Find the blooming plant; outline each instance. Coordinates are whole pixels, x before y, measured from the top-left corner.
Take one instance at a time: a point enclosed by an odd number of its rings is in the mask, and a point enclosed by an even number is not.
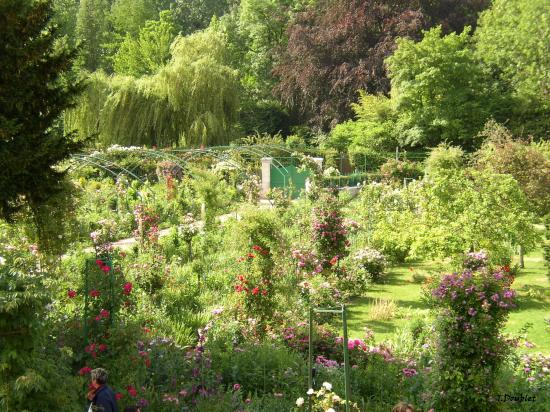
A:
[[[98,221],[99,228],[91,232],[90,235],[96,254],[97,258],[103,258],[112,252],[113,248],[112,243],[115,238],[117,227],[116,222],[110,219],[103,219]]]
[[[348,402],[349,411],[353,411],[360,412],[357,404],[347,401],[343,399],[332,391],[332,384],[328,382],[324,382],[319,390],[315,391],[310,388],[307,392],[307,396],[303,397],[299,397],[296,401],[296,407],[293,411],[304,411],[309,410],[309,402],[311,402],[311,411],[318,412],[340,412],[346,410],[346,403]]]
[[[328,194],[324,194],[319,200],[315,209],[314,207],[314,215],[312,225],[312,238],[314,242],[317,255],[320,260],[323,267],[328,268],[336,265],[339,259],[345,257],[348,253],[347,248],[350,244],[347,238],[348,231],[345,225],[338,201],[333,195]]]
[[[273,267],[273,263],[269,249],[263,247],[255,244],[246,255],[238,259],[240,266],[241,274],[237,275],[234,290],[238,295],[246,318],[254,318],[258,320],[258,332],[263,333],[267,324],[271,318],[275,304],[274,293],[274,286],[272,281],[271,271]]]
[[[506,278],[501,271],[495,272],[484,270],[473,272],[467,269],[463,272],[445,275],[431,291],[432,301],[438,313],[436,324],[437,336],[437,347],[436,351],[433,406],[437,409],[450,410],[468,410],[469,405],[476,405],[483,409],[490,409],[497,371],[508,354],[509,348],[500,333],[506,322],[509,310],[515,307],[515,291],[511,290]],[[476,262],[482,260],[475,257]]]
[[[483,250],[475,252],[470,252],[466,254],[463,264],[465,269],[468,269],[472,271],[479,270],[488,266],[488,255]]]
[[[387,268],[388,263],[384,255],[379,251],[375,249],[367,247],[359,250],[353,255],[353,259],[355,263],[359,268],[367,271],[371,276],[373,281],[379,281]]]
[[[138,228],[134,231],[134,235],[142,247],[154,245],[158,242],[159,232],[158,223],[159,225],[159,217],[149,208],[139,203],[134,210],[134,217],[137,227]]]

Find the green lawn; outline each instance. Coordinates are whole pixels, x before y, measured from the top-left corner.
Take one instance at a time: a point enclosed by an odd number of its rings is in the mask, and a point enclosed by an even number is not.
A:
[[[404,327],[414,319],[428,316],[429,312],[421,300],[421,283],[415,283],[412,278],[412,273],[438,273],[444,270],[443,266],[432,263],[417,263],[393,267],[389,272],[386,283],[373,285],[365,297],[355,299],[349,307],[349,328],[351,337],[360,338],[364,337],[364,328],[368,327],[375,332],[376,341],[381,341],[391,337],[395,332]],[[550,318],[550,283],[547,273],[547,268],[543,265],[542,253],[538,251],[525,257],[525,269],[520,272],[513,285],[518,293],[518,309],[511,313],[506,332],[517,332],[527,323],[532,323],[532,327],[528,332],[528,340],[536,345],[531,351],[550,354],[550,330],[544,320]],[[397,307],[396,315],[392,319],[386,320],[371,320],[369,314],[375,299],[393,299]]]

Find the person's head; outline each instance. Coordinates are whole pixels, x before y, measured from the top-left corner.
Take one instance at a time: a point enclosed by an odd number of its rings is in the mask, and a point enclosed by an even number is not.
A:
[[[103,385],[107,383],[108,375],[107,371],[105,369],[101,368],[97,368],[91,371],[91,376],[92,382],[93,382],[99,385]]]
[[[406,402],[399,402],[398,404],[393,407],[392,412],[414,412],[414,408],[413,405],[405,403]]]

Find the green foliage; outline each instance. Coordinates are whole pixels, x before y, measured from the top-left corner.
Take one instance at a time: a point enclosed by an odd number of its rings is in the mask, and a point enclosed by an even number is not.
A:
[[[550,4],[544,0],[496,0],[490,9],[481,14],[476,32],[477,48],[476,52],[480,59],[489,64],[504,82],[509,84],[518,101],[513,113],[514,121],[511,126],[515,133],[533,133],[540,136],[548,136],[550,126],[547,121],[550,102],[548,95],[550,88],[550,56],[548,52],[548,39],[550,35]]]
[[[82,43],[78,60],[78,66],[89,71],[94,71],[102,68],[104,69],[110,67],[106,58],[107,52],[106,45],[109,38],[109,20],[110,0],[81,0],[77,14],[76,31],[77,42]]]
[[[304,369],[305,365],[300,354],[293,351],[272,343],[265,343],[258,345],[246,345],[239,351],[231,352],[219,350],[215,352],[213,360],[218,363],[223,377],[223,382],[227,385],[240,384],[244,393],[270,394],[274,392],[293,393],[304,384],[305,373]]]
[[[139,33],[136,39],[128,33],[113,58],[113,66],[116,73],[138,77],[145,74],[154,74],[169,60],[170,54],[170,46],[175,37],[175,32],[172,15],[172,11],[164,11],[160,13],[159,21],[147,21]]]
[[[170,6],[175,14],[175,22],[179,31],[186,35],[191,34],[195,32],[206,28],[214,17],[218,18],[228,11],[231,5],[236,2],[233,0],[172,0]]]
[[[444,143],[432,149],[428,157],[425,161],[425,171],[427,176],[450,173],[452,171],[461,169],[464,165],[465,160],[463,151],[460,147],[450,146]]]
[[[31,411],[44,408],[66,412],[73,411],[78,404],[79,389],[74,378],[68,377],[69,372],[70,350],[51,347],[46,338],[45,306],[49,301],[49,297],[42,284],[43,277],[35,273],[25,274],[11,266],[13,262],[0,265],[0,409],[8,411]]]
[[[534,211],[541,217],[550,212],[550,160],[546,159],[543,154],[525,142],[514,140],[513,136],[505,127],[490,120],[485,127],[482,134],[486,139],[482,147],[476,154],[476,163],[479,168],[490,170],[494,173],[510,174],[519,184],[531,204]]]
[[[147,21],[155,20],[159,14],[157,7],[158,0],[113,0],[110,11],[109,19],[113,27],[118,33],[133,36],[137,36]]]
[[[66,77],[75,53],[56,43],[56,33],[50,24],[52,16],[51,3],[26,0],[10,0],[0,3],[0,65],[2,69],[0,76],[0,163],[3,169],[0,179],[0,217],[9,218],[26,202],[34,212],[55,193],[60,190],[60,183],[63,173],[53,167],[80,147],[71,137],[62,133],[57,122],[62,111],[71,105],[81,86],[76,79]]]
[[[406,159],[402,160],[392,159],[388,159],[380,168],[380,173],[385,180],[395,183],[405,183],[405,179],[411,179],[415,180],[420,178],[423,174],[421,164]]]
[[[209,30],[186,37],[177,37],[171,47],[172,59],[153,76],[145,76],[137,79],[121,76],[108,77],[100,73],[93,74],[87,91],[76,108],[65,115],[66,129],[76,128],[82,136],[98,132],[100,142],[105,145],[116,143],[124,145],[155,145],[163,147],[177,145],[192,147],[202,145],[218,145],[227,143],[230,139],[238,108],[239,89],[235,72],[225,64],[225,44],[220,35]]]
[[[75,47],[76,35],[76,31],[77,15],[79,7],[79,0],[52,0],[52,9],[54,13],[52,20],[52,22],[58,26],[58,32],[61,37],[65,37],[71,47]]]
[[[482,128],[488,118],[496,112],[498,101],[490,76],[483,68],[474,54],[468,28],[460,34],[453,33],[442,37],[442,29],[438,27],[424,33],[424,38],[419,43],[406,39],[400,39],[395,53],[386,60],[391,78],[392,90],[391,95],[398,114],[397,127],[401,145],[434,145],[443,141],[468,146],[475,146],[475,136]]]
[[[528,250],[534,248],[539,236],[533,225],[534,217],[529,211],[527,200],[516,181],[510,175],[496,174],[486,171],[481,172],[470,169],[459,169],[433,175],[418,188],[416,196],[417,208],[409,224],[408,230],[415,235],[411,247],[413,255],[443,258],[457,256],[473,248],[486,250],[495,261],[503,261],[511,255],[510,245],[522,245]]]

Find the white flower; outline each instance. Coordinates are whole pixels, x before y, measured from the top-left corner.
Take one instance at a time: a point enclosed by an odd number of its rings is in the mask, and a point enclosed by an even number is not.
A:
[[[307,391],[307,395],[312,395],[314,392],[315,391],[311,388]]]
[[[299,408],[300,407],[304,404],[304,398],[300,397],[296,400],[296,404]]]
[[[327,412],[334,412],[336,411],[332,408],[330,408],[325,411]]]
[[[1,255],[0,258],[0,265],[4,265],[6,260]]]
[[[332,384],[328,382],[325,382],[321,385],[329,391],[333,390],[332,389]]]
[[[338,395],[334,395],[332,399],[334,403],[337,403],[341,401],[341,399]]]

